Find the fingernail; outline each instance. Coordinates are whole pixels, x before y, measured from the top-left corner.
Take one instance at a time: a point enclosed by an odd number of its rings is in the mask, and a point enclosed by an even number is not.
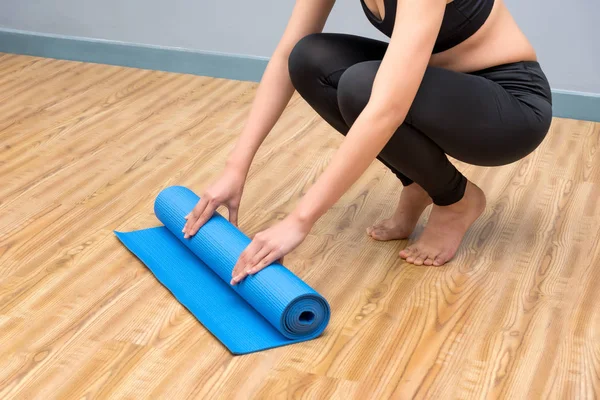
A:
[[[252,269],[248,269],[244,272],[246,272],[246,274],[251,274],[252,273]]]

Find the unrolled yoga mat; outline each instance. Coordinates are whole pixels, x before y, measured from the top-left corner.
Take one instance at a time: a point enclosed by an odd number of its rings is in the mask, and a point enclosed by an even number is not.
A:
[[[241,253],[251,241],[247,236],[217,212],[191,239],[184,239],[182,231],[185,224],[184,216],[192,210],[200,198],[186,187],[172,186],[161,191],[155,200],[154,213],[165,226],[124,233],[115,232],[120,241],[143,262],[163,285],[217,338],[234,354],[244,354],[313,339],[321,335],[329,322],[330,310],[327,300],[281,264],[274,263],[256,274],[248,277],[234,287],[229,284],[232,271]]]

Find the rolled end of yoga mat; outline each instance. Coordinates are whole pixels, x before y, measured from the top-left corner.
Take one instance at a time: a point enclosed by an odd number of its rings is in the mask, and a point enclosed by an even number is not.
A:
[[[329,305],[324,298],[319,295],[307,294],[307,295],[299,297],[292,301],[286,308],[282,314],[281,323],[281,330],[283,335],[291,339],[300,339],[308,337],[315,337],[321,334],[327,325],[330,313]]]
[[[185,217],[197,204],[199,197],[186,187],[172,186],[161,191],[157,197],[154,206],[155,215],[165,226],[126,233],[116,232],[119,238],[154,274],[196,318],[235,354],[243,354],[313,339],[321,335],[328,324],[330,317],[330,307],[326,299],[281,264],[274,263],[234,286],[230,286],[231,274],[238,258],[251,241],[247,236],[217,212],[201,228],[193,237],[185,240],[182,231],[185,224]]]

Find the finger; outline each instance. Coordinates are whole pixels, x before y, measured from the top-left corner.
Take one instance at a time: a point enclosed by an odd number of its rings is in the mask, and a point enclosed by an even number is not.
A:
[[[188,215],[189,215],[188,222],[188,226],[186,231],[190,231],[193,226],[206,210],[206,209],[214,199],[207,195],[204,195],[200,200]]]
[[[245,251],[240,254],[240,255],[238,259],[235,264],[231,274],[231,282],[233,285],[233,278],[238,276],[242,268],[241,267],[242,265],[246,266],[246,253]]]
[[[233,277],[230,283],[235,286],[237,284],[243,280],[248,274],[243,270],[239,273],[239,274]]]
[[[231,285],[235,285],[238,283],[247,276],[246,269],[247,261],[250,256],[248,252],[247,255],[241,256],[237,264],[232,273],[232,279],[230,283]]]
[[[217,203],[213,200],[209,201],[201,215],[198,218],[193,224],[187,232],[188,237],[195,235],[198,231],[213,215],[217,207]]]
[[[202,214],[208,203],[208,199],[204,195],[190,213],[186,217],[187,220],[182,231],[183,233],[187,233],[191,227],[196,221],[198,217]]]
[[[248,272],[251,269],[259,265],[263,259],[269,255],[272,252],[273,248],[267,245],[265,245],[258,251],[256,253],[250,260],[250,261],[246,266],[244,269]]]
[[[232,278],[234,278],[250,267],[251,262],[253,259],[261,250],[266,244],[266,240],[263,232],[258,232],[254,237],[251,242],[242,253],[235,266],[232,272]]]
[[[268,255],[272,249],[268,245],[263,232],[259,232],[254,237],[252,241],[244,251],[242,256],[238,262],[232,273],[232,280],[233,284],[237,283],[247,276],[249,270],[261,261],[264,257]]]
[[[241,254],[236,263],[232,272],[232,278],[234,278],[241,274],[245,270],[246,270],[250,263],[250,261],[255,254],[261,250],[262,244],[256,239],[251,242]]]
[[[204,197],[200,199],[200,200],[190,212],[186,215],[185,220],[186,218],[186,223],[184,227],[184,233],[191,226],[202,212],[206,206],[207,200],[206,201]]]
[[[203,211],[198,218],[191,227],[188,232],[191,236],[195,235],[198,231],[213,215],[218,206],[217,202],[213,200],[209,200],[206,205]]]
[[[262,259],[259,263],[251,268],[248,272],[249,275],[253,275],[271,264],[275,261],[280,257],[281,257],[280,251],[276,250],[272,250],[269,254]]]
[[[252,242],[248,247],[240,256],[232,272],[232,278],[236,277],[244,271],[249,263],[250,258],[253,251],[252,244]]]

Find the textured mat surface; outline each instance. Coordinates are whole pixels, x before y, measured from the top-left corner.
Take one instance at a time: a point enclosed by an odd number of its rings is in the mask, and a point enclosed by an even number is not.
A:
[[[256,274],[248,277],[236,286],[230,286],[231,273],[239,256],[252,240],[217,212],[191,239],[184,239],[182,231],[185,221],[184,216],[188,214],[199,200],[198,196],[185,187],[174,186],[165,189],[158,194],[154,206],[155,215],[165,226],[130,232],[115,232],[120,241],[143,262],[163,285],[217,338],[234,354],[244,354],[313,339],[321,335],[329,322],[330,310],[328,302],[304,282],[281,264],[275,263]]]

